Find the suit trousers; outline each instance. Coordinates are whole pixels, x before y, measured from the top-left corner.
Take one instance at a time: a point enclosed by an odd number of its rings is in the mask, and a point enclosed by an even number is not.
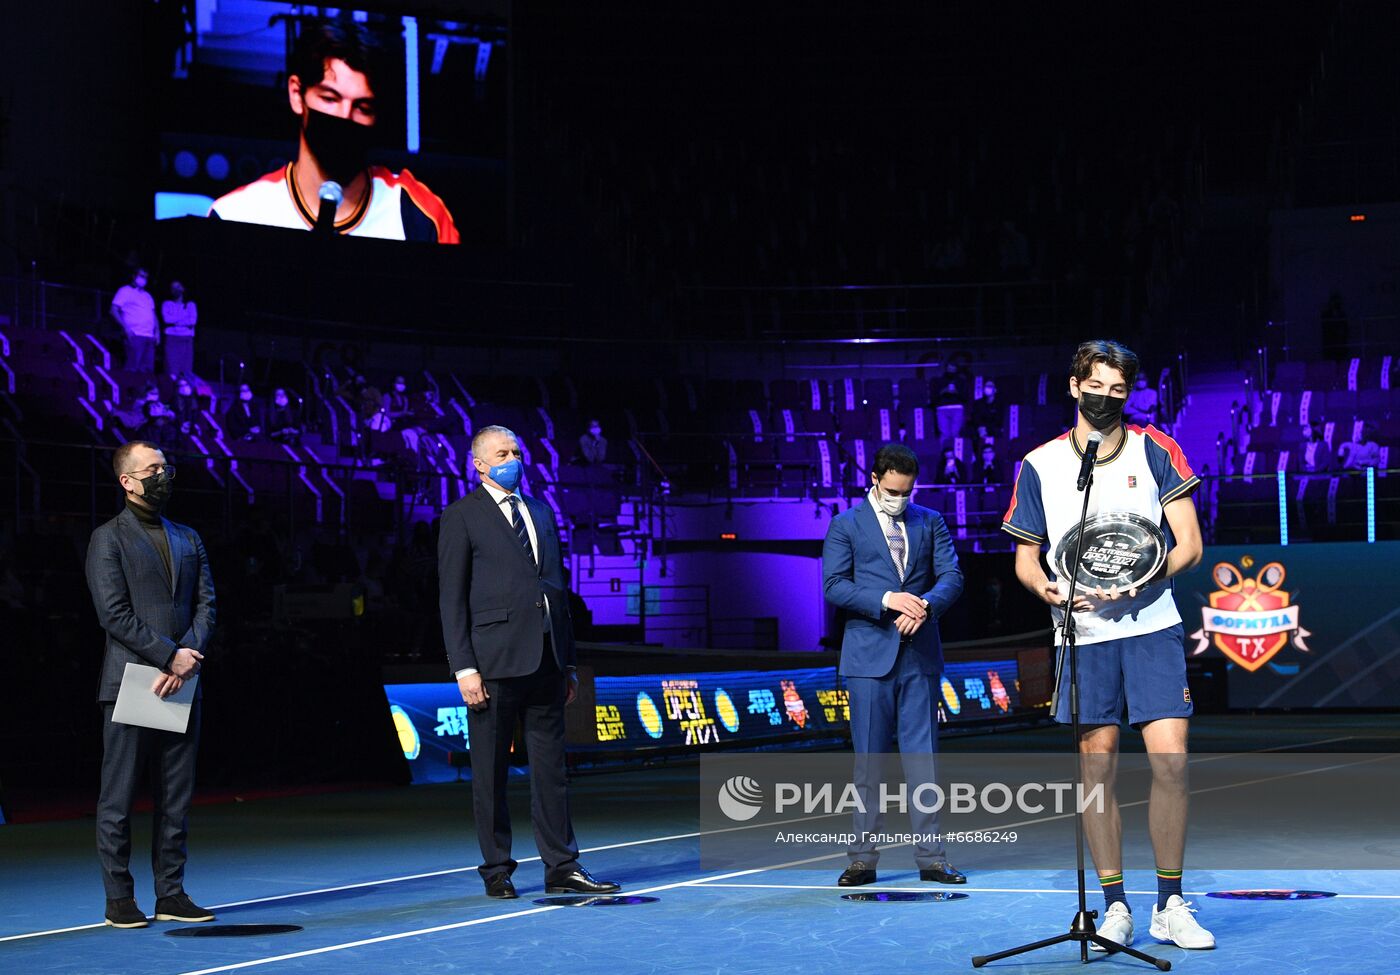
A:
[[[144,771],[149,769],[154,803],[151,857],[157,898],[181,893],[187,856],[188,813],[192,802],[201,715],[201,703],[197,698],[192,708],[188,732],[181,734],[113,722],[113,703],[102,704],[104,722],[100,796],[97,811],[97,845],[107,899],[134,897],[134,883],[129,867],[131,848],[131,809]]]
[[[913,792],[919,785],[936,781],[937,726],[936,705],[940,675],[920,673],[918,654],[907,644],[901,646],[893,671],[881,678],[847,677],[852,743],[855,756],[853,780],[865,810],[854,812],[853,827],[856,839],[847,852],[851,861],[862,861],[873,868],[879,859],[879,842],[873,835],[884,831],[880,784],[885,770],[883,757],[892,752],[897,739],[907,793],[912,831],[921,838],[915,843],[915,861],[921,869],[935,866],[947,858],[941,838],[933,838],[939,831],[937,813],[920,812],[912,803]],[[888,792],[897,792],[898,781],[891,781]]]
[[[468,712],[474,814],[483,860],[479,870],[484,879],[513,872],[518,864],[511,857],[512,833],[507,792],[511,746],[516,726],[523,722],[525,743],[528,752],[531,792],[531,816],[537,848],[546,867],[546,878],[577,869],[578,848],[571,821],[567,789],[564,710],[568,678],[560,670],[550,644],[551,637],[545,633],[540,665],[532,675],[497,680],[483,679],[489,699],[485,710]]]

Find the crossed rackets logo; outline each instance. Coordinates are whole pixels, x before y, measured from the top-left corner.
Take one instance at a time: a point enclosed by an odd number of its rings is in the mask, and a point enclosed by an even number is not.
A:
[[[1238,567],[1228,562],[1220,562],[1212,569],[1212,578],[1220,588],[1208,596],[1209,605],[1202,608],[1202,627],[1190,636],[1198,641],[1192,655],[1203,653],[1212,643],[1233,662],[1251,672],[1261,668],[1291,641],[1299,650],[1310,652],[1303,640],[1312,634],[1299,626],[1299,607],[1293,604],[1291,594],[1280,590],[1287,575],[1283,564],[1276,561],[1265,564],[1253,578],[1246,577],[1244,571],[1254,567],[1253,557],[1246,555]]]

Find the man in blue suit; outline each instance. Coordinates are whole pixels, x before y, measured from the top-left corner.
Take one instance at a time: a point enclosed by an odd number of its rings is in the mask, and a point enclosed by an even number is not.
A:
[[[134,439],[116,448],[112,466],[125,495],[125,510],[93,531],[86,556],[86,576],[98,620],[105,633],[105,653],[97,696],[103,711],[103,753],[97,821],[97,842],[107,901],[105,924],[124,929],[147,927],[148,920],[136,902],[130,868],[132,807],[143,770],[150,769],[154,794],[152,850],[157,920],[199,922],[215,920],[212,913],[194,903],[184,890],[188,812],[192,803],[201,714],[199,687],[184,734],[114,722],[115,703],[128,662],[152,666],[162,672],[151,691],[166,698],[200,671],[215,623],[215,596],[208,558],[198,532],[162,516],[173,487],[175,468],[154,443]]]
[[[823,546],[823,583],[826,600],[845,612],[840,668],[848,689],[856,786],[865,810],[854,813],[855,842],[848,852],[850,863],[837,882],[843,887],[874,883],[879,852],[875,834],[882,832],[883,818],[879,808],[880,756],[891,752],[897,739],[910,796],[919,784],[934,781],[937,744],[936,703],[943,662],[937,622],[962,592],[963,578],[945,521],[937,511],[910,503],[920,465],[911,449],[892,442],[876,452],[868,496],[832,520]],[[914,850],[921,880],[953,884],[965,883],[966,877],[948,862],[939,834],[937,815],[910,807],[913,832],[921,837]]]
[[[558,532],[551,507],[518,492],[523,473],[522,452],[517,436],[504,426],[486,426],[476,433],[472,443],[473,462],[482,486],[444,510],[438,545],[441,619],[449,663],[469,712],[468,722],[474,814],[484,863],[478,869],[490,898],[507,899],[518,897],[511,876],[518,863],[511,857],[512,833],[507,795],[510,749],[516,726],[523,723],[531,780],[531,811],[537,848],[545,867],[546,893],[610,894],[621,889],[617,883],[593,878],[581,865],[568,805],[564,709],[577,695],[576,656]]]

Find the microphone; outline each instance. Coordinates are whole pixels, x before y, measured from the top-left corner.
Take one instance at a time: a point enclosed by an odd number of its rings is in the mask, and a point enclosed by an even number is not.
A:
[[[332,234],[334,230],[335,213],[338,207],[343,200],[343,187],[337,182],[330,179],[321,184],[318,192],[319,208],[314,231],[319,234]]]
[[[1084,491],[1087,485],[1091,479],[1098,449],[1104,438],[1102,433],[1093,430],[1088,436],[1077,481],[1077,491]]]

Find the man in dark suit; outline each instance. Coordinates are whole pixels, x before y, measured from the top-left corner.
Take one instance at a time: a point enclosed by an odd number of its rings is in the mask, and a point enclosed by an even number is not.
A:
[[[113,722],[113,711],[127,663],[150,665],[162,670],[152,692],[166,698],[199,672],[214,623],[214,589],[204,545],[195,530],[162,517],[176,471],[154,443],[132,440],[115,450],[112,466],[125,493],[125,510],[93,532],[86,557],[86,575],[99,623],[106,633],[105,654],[97,698],[104,714],[104,746],[97,823],[97,843],[107,899],[106,924],[120,928],[146,927],[147,919],[134,900],[134,882],[129,869],[132,803],[143,769],[150,767],[154,791],[154,820],[152,846],[157,919],[193,922],[214,920],[212,913],[196,905],[183,890],[188,814],[192,798],[200,720],[200,702],[196,696],[186,733],[175,733]]]
[[[880,756],[891,752],[897,738],[909,795],[921,784],[934,782],[937,744],[936,703],[943,662],[937,621],[963,591],[963,578],[945,521],[937,511],[910,503],[919,467],[915,453],[901,444],[886,444],[876,453],[868,496],[832,520],[823,546],[823,581],[826,600],[846,613],[840,665],[849,695],[851,735],[856,758],[854,780],[866,811],[855,813],[854,832],[857,838],[848,851],[850,863],[837,882],[843,887],[874,883],[879,852],[874,835],[882,832],[883,817],[879,808]],[[939,834],[937,815],[910,806],[920,880],[959,884],[967,879],[948,862]]]
[[[449,663],[469,710],[468,725],[475,816],[483,860],[479,870],[491,898],[516,898],[511,876],[518,863],[511,858],[511,828],[506,791],[510,748],[516,725],[523,721],[531,777],[533,826],[549,893],[610,893],[621,889],[618,884],[596,880],[581,867],[568,806],[565,755],[564,707],[576,696],[575,649],[557,527],[550,507],[518,493],[523,471],[521,447],[515,434],[505,427],[487,426],[474,435],[472,457],[482,485],[443,512],[438,547],[441,616]]]

